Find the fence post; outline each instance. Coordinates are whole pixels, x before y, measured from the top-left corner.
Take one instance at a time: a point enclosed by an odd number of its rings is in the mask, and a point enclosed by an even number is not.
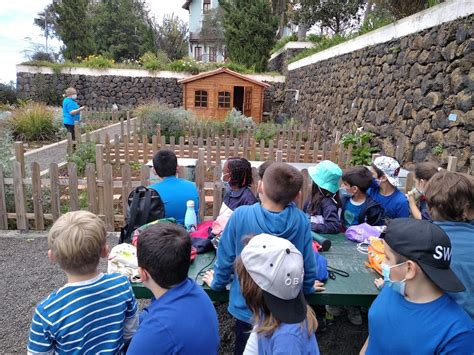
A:
[[[148,137],[145,133],[143,136],[143,162],[145,165],[148,161],[148,155],[149,151],[148,146]]]
[[[139,156],[138,151],[139,147],[138,136],[134,129],[133,140],[133,156],[134,162],[138,162],[139,160]],[[135,127],[135,123],[134,121],[134,125]]]
[[[120,117],[120,133],[121,137],[123,137],[125,133],[124,125],[124,121],[123,117]]]
[[[158,144],[161,143],[161,124],[157,124],[156,129],[156,135]],[[162,147],[157,147],[160,148]]]
[[[199,197],[199,220],[202,221],[204,220],[205,208],[206,208],[205,193],[204,187],[205,175],[205,161],[204,163],[205,155],[205,148],[199,148],[198,155],[198,161],[196,167],[196,185],[198,189]]]
[[[68,132],[67,135],[67,155],[71,155],[73,152],[73,145],[72,136],[70,132]]]
[[[24,149],[23,142],[19,141],[16,141],[15,143],[14,141],[15,159],[16,161],[20,163],[21,171],[22,176],[25,177],[25,166],[24,153]]]
[[[96,145],[96,160],[97,178],[98,180],[103,182],[104,178],[104,172],[103,151],[103,145],[99,144],[100,145]],[[98,200],[98,214],[102,214],[104,210],[104,187],[102,186],[98,186],[97,192]]]
[[[44,220],[42,204],[41,191],[41,186],[40,167],[37,162],[32,162],[31,165],[32,187],[32,195],[34,212],[35,230],[44,230]]]
[[[283,158],[283,154],[282,150],[277,150],[276,155],[276,162],[282,162]]]
[[[270,140],[269,145],[269,153],[268,158],[269,160],[273,160],[275,159],[274,154],[274,141],[272,140]]]
[[[74,127],[75,137],[76,144],[81,144],[82,142],[82,138],[78,121],[75,121]]]
[[[265,161],[265,140],[263,139],[261,139],[259,143],[259,159],[257,160],[264,161]]]
[[[57,163],[51,163],[49,169],[50,182],[51,196],[51,209],[53,218],[53,222],[59,218],[60,214],[60,203],[59,180],[59,171]]]
[[[414,177],[414,172],[409,172],[407,175],[406,179],[405,188],[405,193],[408,193],[413,187],[415,183]]]
[[[300,199],[298,202],[298,206],[301,210],[303,208],[304,204],[308,197],[309,193],[309,176],[308,171],[307,169],[303,169],[301,172],[303,176],[303,182]]]
[[[15,160],[13,163],[13,168],[14,190],[15,207],[16,215],[17,229],[24,231],[28,230],[28,226],[26,212],[26,203],[24,192],[23,177],[21,169],[21,163]]]
[[[222,187],[223,189],[221,178],[222,173],[220,164],[216,164],[214,169],[213,188],[213,218],[214,220],[218,217],[220,209],[222,202]]]
[[[125,164],[129,164],[130,160],[129,151],[129,137],[130,136],[126,135],[122,138],[124,138],[124,158]]]
[[[457,157],[455,156],[449,156],[448,159],[447,171],[454,172],[456,172],[457,166]]]
[[[146,186],[147,186],[151,183],[149,181],[150,177],[150,167],[146,165],[143,165],[140,170],[140,177],[141,185]]]
[[[114,232],[114,224],[113,201],[113,184],[112,167],[109,163],[104,166],[104,210],[106,230],[110,232]]]
[[[68,172],[69,184],[70,206],[70,211],[75,211],[79,210],[78,184],[77,169],[77,167],[75,163],[68,163]]]
[[[127,164],[126,164],[122,166],[122,204],[124,220],[124,225],[125,223],[126,216],[128,205],[128,197],[131,191],[132,191],[131,174],[131,167]]]
[[[6,200],[4,184],[4,177],[3,168],[1,164],[0,167],[0,230],[7,230],[8,228],[8,218],[6,206]]]
[[[189,158],[193,158],[194,156],[194,139],[191,135],[188,139]]]
[[[127,119],[126,130],[127,136],[131,137],[130,136],[131,131],[130,126],[130,113],[131,112],[127,111]]]
[[[86,167],[87,190],[88,198],[88,210],[94,214],[98,214],[97,207],[97,186],[95,170],[95,164],[89,163],[88,163]]]

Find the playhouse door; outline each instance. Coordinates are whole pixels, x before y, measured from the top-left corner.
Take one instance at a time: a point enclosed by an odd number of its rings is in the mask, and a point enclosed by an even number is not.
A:
[[[251,117],[252,113],[252,87],[245,87],[244,102],[244,115],[248,117]]]

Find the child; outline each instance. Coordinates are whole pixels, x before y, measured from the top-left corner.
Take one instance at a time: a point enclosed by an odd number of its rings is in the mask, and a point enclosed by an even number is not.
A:
[[[342,171],[338,165],[326,159],[315,166],[308,169],[309,175],[313,181],[311,199],[306,204],[304,209],[311,219],[311,230],[316,233],[333,234],[339,233],[341,228],[340,213],[341,202],[337,193],[339,189],[339,181],[342,175]]]
[[[382,266],[385,284],[370,308],[368,316],[369,324],[369,335],[361,354],[474,354],[474,324],[467,314],[445,292],[461,292],[465,288],[450,267],[452,251],[450,240],[443,230],[429,221],[406,218],[391,220],[384,236],[385,262]],[[381,279],[376,279],[376,285],[381,285]]]
[[[319,354],[315,333],[317,326],[317,322],[314,312],[307,304],[302,291],[303,277],[304,273],[303,256],[292,243],[285,239],[266,234],[261,234],[252,238],[243,249],[241,255],[236,260],[235,269],[245,301],[252,312],[254,328],[246,345],[245,354]]]
[[[352,225],[356,225],[364,223],[374,226],[378,226],[383,225],[383,210],[379,203],[375,201],[369,196],[366,193],[372,183],[372,175],[368,168],[361,166],[347,169],[342,176],[342,182],[340,192],[342,196],[342,222],[345,228],[347,228]]]
[[[215,309],[211,301],[201,287],[188,277],[190,263],[191,241],[189,236],[183,227],[172,223],[158,223],[145,230],[138,241],[137,254],[140,277],[146,287],[152,292],[154,297],[151,302],[140,315],[140,325],[130,344],[127,354],[132,355],[175,354],[217,354],[219,344],[218,321]]]
[[[215,290],[224,290],[228,283],[232,281],[230,289],[229,311],[236,320],[236,335],[235,354],[242,354],[250,332],[252,328],[251,321],[252,314],[246,304],[240,289],[238,278],[232,280],[233,266],[236,257],[240,255],[243,248],[241,240],[242,236],[268,233],[289,240],[302,253],[304,260],[304,271],[303,292],[306,294],[314,292],[314,287],[322,286],[320,282],[315,283],[316,275],[316,268],[315,259],[312,248],[312,240],[310,228],[307,218],[303,212],[292,202],[299,195],[303,180],[302,174],[295,168],[285,163],[273,163],[266,170],[263,178],[258,185],[258,191],[262,197],[261,204],[254,204],[250,206],[242,206],[235,211],[230,218],[222,235],[217,253],[217,260],[214,266],[214,270],[206,273],[202,280]]]
[[[474,182],[472,176],[451,172],[443,171],[434,175],[429,181],[426,188],[426,198],[429,208],[430,215],[435,223],[449,236],[453,247],[452,264],[452,269],[459,277],[465,286],[467,291],[449,295],[474,319],[474,276],[473,272],[474,268],[474,223],[473,219],[474,213]]]
[[[267,160],[260,165],[258,169],[258,173],[261,181],[261,179],[263,179],[264,174],[266,170],[270,165],[274,163],[275,162],[271,160]]]
[[[426,202],[425,193],[426,186],[431,177],[438,172],[440,168],[436,165],[432,163],[428,162],[417,163],[414,171],[415,179],[415,187],[409,192],[407,194],[410,210],[413,218],[418,219],[425,219],[430,221],[432,220],[429,214],[428,207]]]
[[[399,183],[398,175],[400,170],[400,164],[394,159],[387,156],[382,156],[375,159],[370,169],[374,179],[371,187],[368,191],[368,195],[373,199],[379,203],[384,210],[384,219],[391,219],[405,217],[409,217],[409,210],[407,198],[405,196],[397,187]]]
[[[124,348],[125,344],[134,334],[138,324],[137,304],[129,283],[126,277],[118,274],[103,274],[98,271],[99,259],[107,257],[108,251],[105,226],[99,217],[87,211],[77,211],[64,214],[53,225],[48,236],[48,256],[52,262],[58,263],[67,276],[67,283],[38,304],[33,317],[28,345],[28,353],[54,354],[73,353],[120,353]]]

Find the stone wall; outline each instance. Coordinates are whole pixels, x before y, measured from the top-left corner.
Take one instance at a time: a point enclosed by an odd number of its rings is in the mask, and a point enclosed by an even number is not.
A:
[[[121,107],[132,107],[144,102],[156,101],[176,107],[182,106],[182,84],[178,84],[178,78],[146,77],[116,76],[108,75],[99,76],[68,74],[51,74],[18,72],[17,77],[17,90],[20,97],[43,101],[49,104],[58,105],[62,100],[62,95],[67,87],[75,87],[78,92],[78,100],[81,104],[92,108],[109,107],[115,103]]]
[[[336,128],[344,133],[360,126],[376,134],[376,143],[384,154],[394,156],[403,163],[432,159],[444,164],[450,154],[458,157],[458,169],[474,171],[474,114],[472,98],[474,87],[474,15],[466,17],[439,25],[414,34],[293,69],[288,72],[287,87],[300,90],[300,101],[295,104],[294,95],[286,95],[284,110],[294,117],[306,122],[313,118],[328,138]]]
[[[313,42],[288,42],[285,46],[278,51],[272,55],[267,64],[267,70],[271,72],[278,72],[286,76],[288,72],[288,64],[290,60],[298,54],[306,49],[314,46]]]

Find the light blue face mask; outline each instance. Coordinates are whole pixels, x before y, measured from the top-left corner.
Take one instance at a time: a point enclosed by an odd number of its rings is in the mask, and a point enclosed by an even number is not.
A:
[[[339,191],[340,197],[343,198],[352,198],[353,196],[353,194],[349,193],[347,189],[345,188],[340,188]]]
[[[70,97],[74,100],[77,100],[77,94],[74,94]]]
[[[399,293],[400,294],[404,297],[405,296],[406,280],[407,279],[404,279],[400,281],[392,281],[390,278],[390,270],[395,267],[397,267],[406,263],[406,261],[404,262],[396,265],[390,266],[384,263],[381,264],[382,273],[384,280],[385,284],[389,287],[391,287],[394,291]]]

